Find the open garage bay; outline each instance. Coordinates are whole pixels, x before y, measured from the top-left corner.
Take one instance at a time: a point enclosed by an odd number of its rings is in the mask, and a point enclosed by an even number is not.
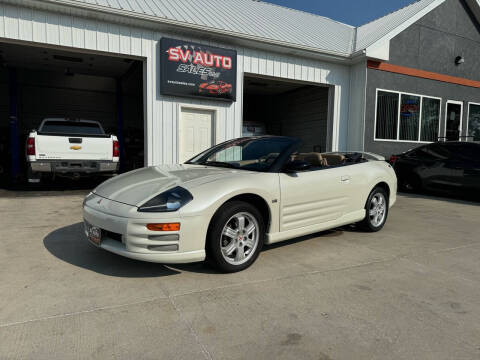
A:
[[[93,247],[82,238],[81,204],[85,191],[70,194],[3,192],[0,201],[1,216],[0,237],[2,241],[0,276],[0,359],[36,358],[40,359],[91,358],[210,359],[281,358],[345,359],[478,359],[480,355],[480,246],[478,234],[479,204],[454,200],[400,195],[384,230],[374,234],[360,233],[349,227],[266,247],[255,264],[245,271],[229,275],[219,274],[203,264],[169,266],[133,261]]]

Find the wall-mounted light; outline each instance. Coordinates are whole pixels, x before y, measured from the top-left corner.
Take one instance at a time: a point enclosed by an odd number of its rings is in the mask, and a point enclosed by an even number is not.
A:
[[[464,63],[465,61],[464,57],[462,56],[457,56],[455,59],[455,65],[457,65],[457,66]]]

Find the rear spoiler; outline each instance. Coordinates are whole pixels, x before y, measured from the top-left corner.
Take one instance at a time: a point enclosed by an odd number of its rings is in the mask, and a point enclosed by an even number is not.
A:
[[[369,157],[373,159],[373,160],[384,161],[387,159],[385,157],[374,153],[366,152],[358,152],[361,153],[367,158]]]

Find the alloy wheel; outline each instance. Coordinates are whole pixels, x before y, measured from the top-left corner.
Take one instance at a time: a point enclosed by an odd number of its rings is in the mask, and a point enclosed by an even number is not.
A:
[[[387,204],[385,196],[381,193],[376,193],[372,198],[370,203],[369,214],[369,218],[372,225],[376,227],[380,226],[383,222],[385,218],[386,214],[386,209]]]
[[[259,226],[258,222],[253,215],[247,212],[241,212],[234,215],[228,220],[223,228],[220,241],[221,247],[221,253],[225,261],[233,265],[240,265],[248,261],[253,255],[258,245],[259,237]]]

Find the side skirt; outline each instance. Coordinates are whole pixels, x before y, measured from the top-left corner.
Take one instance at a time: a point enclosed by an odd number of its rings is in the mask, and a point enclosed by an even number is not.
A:
[[[363,220],[365,217],[365,208],[357,211],[349,213],[337,219],[327,222],[282,232],[267,234],[266,244],[271,244],[282,241],[326,230],[357,222]]]

